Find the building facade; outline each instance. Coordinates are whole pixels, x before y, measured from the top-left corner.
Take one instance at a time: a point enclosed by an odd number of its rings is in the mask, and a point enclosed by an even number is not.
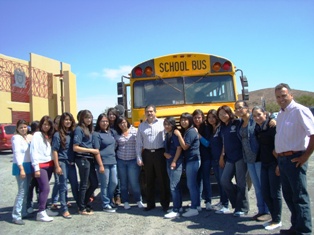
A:
[[[31,52],[29,61],[19,59],[0,54],[0,123],[11,123],[15,124],[19,119],[23,119],[29,122],[36,120],[40,120],[43,115],[48,115],[52,118],[65,111],[72,113],[75,118],[77,112],[76,89],[76,76],[71,71],[71,67],[69,64],[32,53]]]

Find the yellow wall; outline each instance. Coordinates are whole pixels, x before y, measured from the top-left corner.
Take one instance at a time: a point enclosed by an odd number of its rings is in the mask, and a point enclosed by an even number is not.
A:
[[[76,76],[71,72],[65,71],[64,74],[64,80],[63,78],[64,86],[64,103],[65,110],[69,111],[75,118],[77,114],[77,101],[76,96],[77,98],[76,83]]]
[[[76,76],[71,71],[71,65],[66,63],[62,62],[56,60],[32,53],[30,53],[30,61],[22,60],[0,54],[0,58],[4,60],[6,64],[0,68],[0,83],[10,73],[14,73],[14,67],[7,66],[7,64],[19,63],[25,67],[30,68],[35,68],[45,72],[52,78],[52,90],[48,92],[49,94],[48,98],[46,98],[30,95],[30,103],[15,102],[11,102],[11,93],[0,88],[0,123],[12,123],[12,111],[30,112],[30,116],[31,120],[39,120],[44,115],[48,115],[53,118],[57,115],[62,113],[61,102],[61,94],[60,75],[62,73],[64,95],[64,111],[71,112],[75,118],[77,112],[76,89]],[[28,78],[32,76],[28,73],[28,69],[26,69]],[[9,67],[13,71],[8,71]],[[63,71],[60,71],[61,67]]]

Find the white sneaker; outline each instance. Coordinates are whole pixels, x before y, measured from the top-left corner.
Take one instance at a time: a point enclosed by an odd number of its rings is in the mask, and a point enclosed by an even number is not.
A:
[[[269,221],[264,223],[263,226],[264,227],[266,227],[272,224],[272,220]]]
[[[51,209],[46,209],[46,214],[49,216],[58,216],[59,214],[59,212],[50,210]]]
[[[213,210],[219,210],[223,208],[223,206],[221,202],[218,203],[212,206]]]
[[[278,222],[280,223],[272,223],[264,228],[267,230],[273,230],[282,226],[282,222]]]
[[[189,210],[183,214],[181,215],[184,217],[190,217],[195,216],[199,214],[199,211],[196,209],[189,208]]]
[[[228,214],[232,212],[228,209],[229,208],[224,207],[223,207],[219,210],[215,211],[216,214]]]
[[[45,210],[44,211],[38,212],[36,218],[37,221],[48,222],[54,221],[53,220],[53,218],[48,216]]]
[[[112,213],[116,212],[116,208],[114,208],[110,205],[109,204],[105,205],[105,207],[103,209],[103,211]]]
[[[132,208],[131,207],[128,202],[124,202],[124,209],[128,210],[128,209]]]
[[[33,207],[29,207],[27,210],[27,213],[31,214],[31,212],[32,214],[34,210]]]
[[[138,208],[144,208],[144,203],[143,205],[142,201],[138,201],[137,204]]]
[[[184,211],[183,207],[182,207],[179,209],[179,213],[183,213]],[[169,213],[173,211],[173,209],[171,208],[167,210],[167,213]],[[187,210],[188,210],[188,209],[187,208]]]
[[[210,202],[207,202],[206,205],[206,210],[211,211],[209,210],[214,210],[214,206],[212,206]]]
[[[166,214],[166,215],[163,216],[168,219],[172,219],[180,217],[180,214],[177,212],[171,211],[171,212]]]

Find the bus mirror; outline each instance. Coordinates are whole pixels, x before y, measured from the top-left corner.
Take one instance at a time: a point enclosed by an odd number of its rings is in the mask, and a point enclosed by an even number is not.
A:
[[[118,105],[122,105],[124,108],[124,101],[123,97],[118,97],[117,99]]]
[[[124,93],[124,82],[118,82],[117,85],[117,91],[118,95],[123,95]]]
[[[248,89],[242,89],[242,100],[249,100],[249,94]]]
[[[241,84],[243,88],[246,87],[248,87],[248,81],[246,77],[247,76],[240,76]]]

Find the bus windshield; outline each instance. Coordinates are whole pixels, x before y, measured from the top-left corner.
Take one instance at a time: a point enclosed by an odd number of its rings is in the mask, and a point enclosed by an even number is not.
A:
[[[232,77],[231,75],[219,75],[215,76],[200,76],[165,78],[166,79],[159,78],[152,80],[135,81],[133,85],[134,98],[133,105],[134,108],[140,108],[144,107],[148,104],[153,104],[157,106],[165,106],[183,104],[192,104],[216,102],[234,102],[236,98],[233,87],[234,87]]]

